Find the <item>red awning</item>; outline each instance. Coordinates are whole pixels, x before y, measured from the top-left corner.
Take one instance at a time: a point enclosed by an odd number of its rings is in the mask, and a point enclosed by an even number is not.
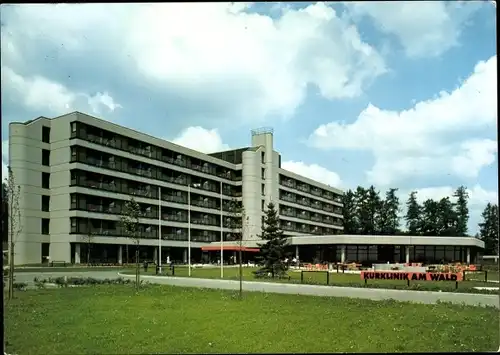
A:
[[[220,251],[222,247],[218,246],[205,246],[200,249],[203,251]],[[223,246],[222,249],[224,251],[239,251],[240,247],[238,246]],[[257,252],[261,251],[257,248],[242,247],[241,246],[241,251],[250,252]]]

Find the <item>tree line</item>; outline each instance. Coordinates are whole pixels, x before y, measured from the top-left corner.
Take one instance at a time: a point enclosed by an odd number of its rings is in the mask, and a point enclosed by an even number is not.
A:
[[[451,196],[444,197],[439,200],[427,199],[422,203],[418,202],[416,191],[410,192],[405,202],[406,213],[401,215],[402,209],[401,202],[397,194],[398,189],[392,188],[385,192],[384,197],[373,185],[368,188],[358,186],[355,190],[348,189],[343,196],[344,233],[358,235],[402,235],[425,236],[469,236],[468,223],[470,218],[468,204],[469,195],[466,187],[460,185]],[[498,205],[488,203],[482,215],[482,220],[479,224],[479,232],[475,236],[485,242],[485,248],[484,255],[498,255]]]

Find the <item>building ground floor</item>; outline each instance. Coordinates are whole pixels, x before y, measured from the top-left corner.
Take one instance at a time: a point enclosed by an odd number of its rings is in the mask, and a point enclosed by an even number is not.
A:
[[[480,262],[484,245],[479,239],[467,237],[437,237],[333,235],[334,236],[295,236],[290,238],[287,250],[291,258],[295,258],[305,263],[346,263],[355,262],[367,266],[379,263],[402,263],[417,262],[427,264],[437,264],[458,262],[472,264]],[[23,248],[22,242],[16,249],[15,264],[36,264],[60,261],[75,264],[126,264],[135,262],[136,245],[132,241],[125,238],[110,238],[102,237],[89,243],[84,240],[60,241],[53,243],[29,243],[29,248]],[[162,241],[161,253],[158,240],[146,240],[138,247],[140,261],[157,262],[160,256],[163,265],[170,262],[179,263],[187,263],[190,256],[191,263],[219,263],[221,258],[220,250],[202,251],[202,246],[220,247],[220,243],[191,243],[190,249],[186,241]],[[226,251],[222,255],[225,264],[238,262],[238,252]],[[243,252],[243,262],[255,262],[259,253]],[[252,248],[258,247],[258,241],[244,241],[245,246]],[[234,246],[234,242],[224,242],[223,248]]]

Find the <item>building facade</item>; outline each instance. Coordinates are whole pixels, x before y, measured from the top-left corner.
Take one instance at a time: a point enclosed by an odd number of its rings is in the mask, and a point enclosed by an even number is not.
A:
[[[42,117],[26,122],[10,124],[9,141],[9,163],[17,183],[21,188],[20,209],[22,229],[16,239],[15,264],[38,264],[47,260],[77,263],[89,261],[123,263],[132,259],[134,241],[124,235],[119,222],[125,203],[133,197],[140,205],[141,258],[157,259],[160,233],[162,242],[162,260],[187,261],[188,238],[191,242],[193,260],[201,260],[204,256],[199,248],[211,243],[230,240],[232,219],[237,219],[230,206],[235,203],[243,205],[247,219],[243,228],[244,240],[258,241],[265,208],[269,202],[275,203],[283,230],[291,237],[301,235],[334,235],[342,233],[342,191],[288,171],[281,168],[281,155],[273,149],[273,131],[268,129],[252,131],[251,146],[243,148],[210,154],[205,154],[78,112],[50,119]]]

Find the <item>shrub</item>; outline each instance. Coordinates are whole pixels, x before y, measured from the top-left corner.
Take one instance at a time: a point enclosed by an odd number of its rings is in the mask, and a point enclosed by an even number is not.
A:
[[[14,282],[13,284],[13,288],[16,290],[20,291],[25,290],[28,285],[27,283],[21,282]]]

